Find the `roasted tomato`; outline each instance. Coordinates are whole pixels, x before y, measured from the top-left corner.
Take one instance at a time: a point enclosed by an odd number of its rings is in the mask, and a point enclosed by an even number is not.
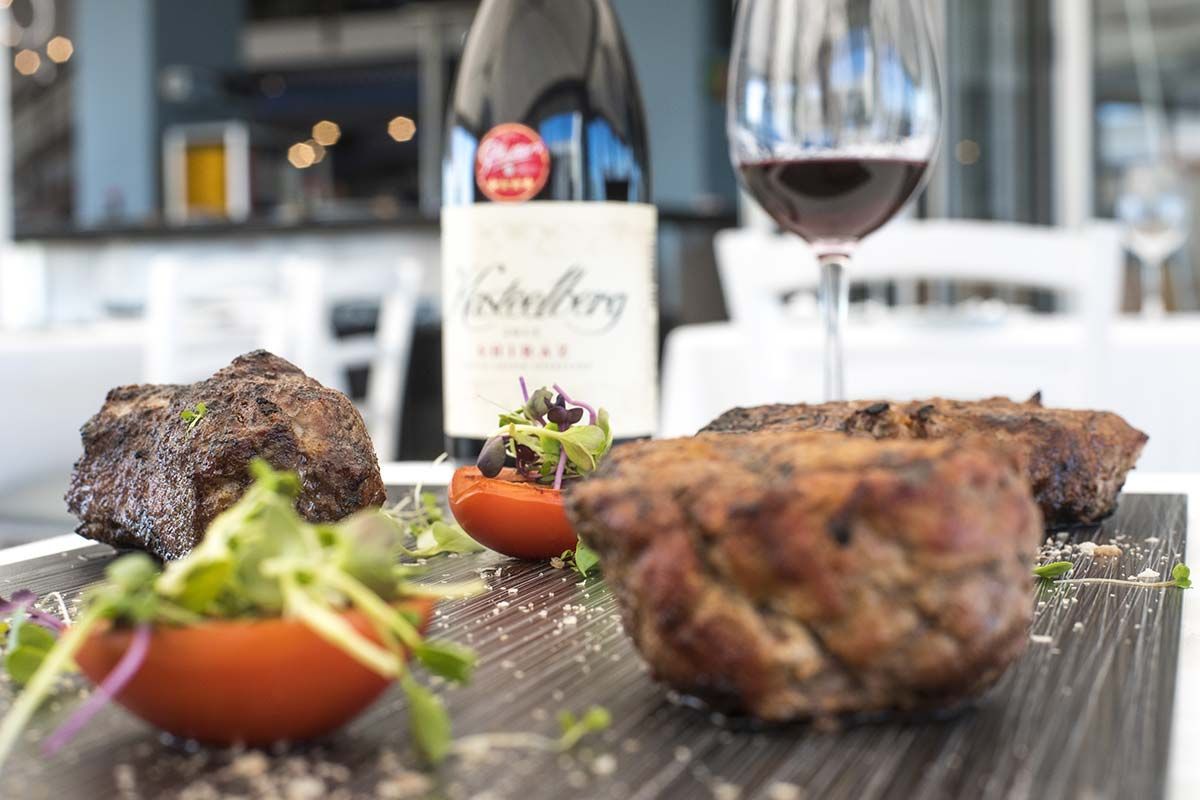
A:
[[[526,480],[510,467],[505,469],[495,478],[485,478],[475,466],[458,468],[453,477],[448,492],[449,506],[456,520],[472,538],[492,550],[517,558],[535,560],[551,558],[576,547],[576,536],[566,516],[561,491]]]
[[[337,729],[366,709],[392,682],[326,642],[300,621],[277,618],[260,620],[221,620],[185,627],[157,627],[144,663],[117,697],[117,702],[145,721],[175,735],[221,745],[241,743],[253,746],[315,738]],[[89,637],[74,659],[84,674],[97,685],[109,674],[128,648],[132,633],[126,630],[103,629]],[[418,615],[423,629],[432,613],[433,601],[423,599],[404,603]],[[375,638],[369,621],[353,610],[343,616],[356,630]]]

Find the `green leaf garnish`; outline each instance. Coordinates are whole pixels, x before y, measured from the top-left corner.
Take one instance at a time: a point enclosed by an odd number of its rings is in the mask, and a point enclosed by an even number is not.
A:
[[[569,711],[562,711],[559,715],[559,720],[561,735],[557,741],[558,749],[565,752],[575,747],[582,738],[591,733],[601,732],[611,724],[611,715],[605,708],[598,706],[592,706],[581,717],[577,718]]]
[[[4,668],[13,682],[20,686],[29,682],[56,643],[56,635],[30,620],[22,608],[16,608],[7,627],[6,644],[4,648]]]
[[[1061,577],[1071,571],[1074,566],[1072,562],[1062,561],[1044,564],[1033,569],[1033,574],[1040,578],[1050,580]]]
[[[410,732],[418,749],[429,762],[436,765],[442,761],[450,750],[452,741],[450,719],[441,700],[442,699],[407,675],[400,681],[407,698]]]
[[[599,566],[599,555],[580,541],[577,545],[573,554],[572,563],[575,569],[579,572],[581,576],[586,577],[595,569]]]
[[[432,673],[448,680],[460,683],[469,682],[477,662],[476,654],[470,649],[451,642],[440,641],[438,642],[424,642],[415,648],[413,654],[422,665]]]
[[[1183,589],[1188,589],[1192,588],[1192,583],[1190,579],[1190,568],[1186,565],[1181,563],[1174,566],[1172,573],[1173,582],[1176,587]]]
[[[208,413],[208,408],[205,402],[199,402],[195,406],[184,409],[180,414],[181,419],[187,424],[187,431],[190,433],[196,426]]]

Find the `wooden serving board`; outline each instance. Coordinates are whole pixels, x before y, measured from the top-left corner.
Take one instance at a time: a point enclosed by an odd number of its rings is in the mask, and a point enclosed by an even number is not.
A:
[[[880,722],[828,733],[802,725],[764,728],[694,708],[653,682],[622,631],[614,600],[601,580],[485,554],[437,561],[430,579],[450,582],[482,574],[491,590],[483,596],[443,605],[431,633],[473,645],[482,659],[472,686],[445,691],[458,735],[528,732],[557,736],[557,712],[602,705],[612,713],[613,725],[567,755],[490,747],[451,761],[433,776],[421,775],[407,739],[403,697],[394,690],[351,726],[324,742],[260,753],[217,751],[165,738],[114,707],[104,710],[64,753],[47,762],[28,739],[0,777],[0,796],[30,798],[171,797],[456,798],[692,798],[793,800],[797,798],[1155,798],[1164,796],[1180,626],[1181,592],[1098,586],[1041,590],[1029,651],[996,688],[974,705],[949,718]],[[1065,533],[1066,542],[1117,542],[1124,552],[1118,561],[1081,561],[1079,574],[1127,577],[1151,566],[1164,573],[1184,556],[1186,502],[1177,496],[1125,496],[1117,514],[1100,527]],[[113,551],[98,546],[0,569],[0,595],[22,588],[71,594],[96,581]],[[70,692],[44,709],[33,735],[45,734],[79,699]]]

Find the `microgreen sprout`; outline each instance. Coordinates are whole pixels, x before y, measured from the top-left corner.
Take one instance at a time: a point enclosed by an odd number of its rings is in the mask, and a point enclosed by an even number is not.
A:
[[[556,739],[539,734],[523,732],[501,732],[477,734],[455,740],[450,748],[450,752],[462,756],[480,755],[494,749],[523,750],[548,753],[565,753],[573,749],[587,736],[607,729],[611,724],[611,715],[607,709],[599,706],[591,706],[579,717],[569,710],[560,711],[558,715],[560,734]]]
[[[1061,577],[1070,572],[1073,568],[1073,563],[1064,561],[1046,563],[1033,569],[1033,574],[1039,578],[1048,579],[1053,579]]]
[[[524,478],[561,489],[565,481],[590,474],[611,448],[613,437],[607,412],[582,401],[573,399],[556,383],[553,391],[543,387],[530,392],[523,376],[519,380],[524,406],[500,415],[498,429],[487,441],[476,463],[481,473],[487,477],[496,477],[510,460],[518,472]],[[589,419],[583,424],[585,413]]]
[[[1110,578],[1062,578],[1075,567],[1071,562],[1053,562],[1034,568],[1033,574],[1044,581],[1058,585],[1118,585],[1152,589],[1161,589],[1170,588],[1189,589],[1193,586],[1190,577],[1190,569],[1183,563],[1176,564],[1171,571],[1171,579],[1158,581],[1137,579],[1129,580]]]
[[[606,708],[598,706],[592,706],[578,718],[569,711],[560,711],[559,720],[561,735],[557,742],[559,752],[565,752],[574,748],[582,738],[589,734],[603,731],[611,725],[611,715]]]
[[[209,410],[205,402],[199,402],[193,407],[187,408],[180,412],[180,417],[187,425],[187,429],[188,433],[192,432],[202,419],[207,415]]]
[[[569,565],[583,577],[587,577],[591,572],[599,567],[599,555],[580,540],[574,550],[565,550],[558,560],[564,565]]]

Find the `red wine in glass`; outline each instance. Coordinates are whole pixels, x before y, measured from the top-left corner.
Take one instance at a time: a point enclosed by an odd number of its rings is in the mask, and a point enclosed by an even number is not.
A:
[[[779,224],[810,242],[853,244],[885,224],[909,199],[920,184],[928,165],[928,160],[861,157],[817,157],[786,160],[773,159],[740,164],[740,170],[748,190]]]

